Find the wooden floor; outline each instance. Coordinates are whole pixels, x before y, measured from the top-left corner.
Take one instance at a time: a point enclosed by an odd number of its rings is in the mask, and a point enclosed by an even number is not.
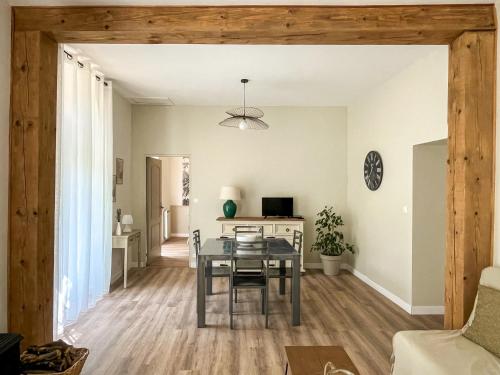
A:
[[[161,247],[161,257],[154,260],[151,264],[152,267],[188,267],[189,253],[188,238],[182,237],[172,237],[163,243]]]
[[[241,291],[236,309],[235,330],[228,329],[227,280],[217,279],[214,284],[215,295],[207,297],[207,328],[196,329],[195,270],[178,267],[169,268],[153,267],[135,272],[131,276],[129,289],[118,288],[98,303],[96,307],[82,316],[78,322],[66,330],[64,339],[76,345],[90,348],[90,354],[82,374],[98,375],[149,374],[284,374],[284,345],[342,345],[361,372],[367,375],[388,374],[392,335],[399,330],[442,328],[442,318],[428,316],[412,317],[381,295],[347,272],[335,277],[328,277],[317,271],[309,271],[302,277],[302,325],[294,328],[289,324],[290,304],[287,296],[277,296],[277,280],[273,280],[273,289],[270,294],[270,329],[264,329],[264,318],[260,313],[258,291]]]

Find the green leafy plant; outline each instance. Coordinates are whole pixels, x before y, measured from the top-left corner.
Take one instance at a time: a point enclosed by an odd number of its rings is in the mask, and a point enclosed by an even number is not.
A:
[[[337,256],[341,255],[346,251],[354,253],[353,245],[349,244],[344,241],[344,235],[338,228],[344,225],[342,217],[334,212],[333,207],[324,206],[325,208],[317,214],[318,218],[315,223],[317,236],[315,241],[311,248],[311,251],[319,251],[322,255],[331,256]]]

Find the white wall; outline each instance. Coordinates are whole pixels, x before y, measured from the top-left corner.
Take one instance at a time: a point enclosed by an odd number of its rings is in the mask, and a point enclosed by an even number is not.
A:
[[[448,153],[447,140],[413,146],[413,209],[412,226],[413,230],[412,239],[412,306],[426,307],[428,312],[443,312],[444,304],[446,236],[446,200],[447,163]],[[432,305],[433,310],[429,310]]]
[[[8,219],[8,189],[9,135],[9,115],[10,93],[10,24],[11,18],[10,11],[10,7],[6,5],[4,1],[0,0],[0,56],[3,56],[0,60],[0,332],[7,330],[7,239]]]
[[[352,260],[354,268],[376,283],[407,303],[411,303],[412,257],[412,151],[413,145],[447,137],[447,48],[443,46],[442,50],[419,60],[372,91],[365,94],[348,108],[347,196],[352,242],[356,245],[357,254]],[[365,156],[372,149],[380,152],[384,165],[384,177],[380,188],[374,192],[367,189],[363,179],[363,165]]]
[[[317,257],[310,254],[309,250],[313,237],[313,223],[315,215],[325,204],[334,204],[339,213],[345,213],[346,200],[346,108],[263,108],[265,113],[264,120],[270,124],[270,129],[265,131],[245,131],[217,126],[218,122],[225,118],[226,107],[161,107],[133,106],[133,213],[139,227],[145,232],[145,155],[190,155],[191,194],[190,199],[190,229],[201,228],[202,238],[220,235],[216,218],[222,215],[222,202],[218,199],[220,187],[224,185],[237,185],[243,190],[243,200],[239,202],[237,215],[261,216],[261,196],[294,196],[295,213],[305,215],[305,262],[317,261]]]
[[[113,163],[114,173],[116,173],[116,158],[120,158],[124,159],[124,169],[123,184],[116,186],[116,201],[113,205],[113,223],[116,224],[116,209],[121,208],[123,214],[132,214],[132,187],[131,182],[132,176],[131,172],[132,158],[132,108],[131,104],[114,90],[113,95]],[[111,278],[112,282],[116,281],[123,273],[123,251],[120,249],[113,249],[112,260],[112,269]]]

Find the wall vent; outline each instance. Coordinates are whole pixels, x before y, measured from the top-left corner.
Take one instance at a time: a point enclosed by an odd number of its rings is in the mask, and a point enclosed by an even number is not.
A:
[[[155,97],[133,97],[128,99],[132,104],[137,105],[142,105],[161,106],[173,106],[175,105],[173,101],[169,98]]]

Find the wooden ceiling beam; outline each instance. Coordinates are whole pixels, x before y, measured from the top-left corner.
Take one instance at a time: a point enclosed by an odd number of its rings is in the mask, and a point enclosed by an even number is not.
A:
[[[219,7],[215,6],[129,7],[13,7],[15,31],[40,31],[49,33],[59,42],[75,41],[89,43],[142,43],[261,44],[448,44],[465,31],[496,30],[496,19],[494,5],[484,5],[373,6],[353,7],[329,6],[246,6]]]

